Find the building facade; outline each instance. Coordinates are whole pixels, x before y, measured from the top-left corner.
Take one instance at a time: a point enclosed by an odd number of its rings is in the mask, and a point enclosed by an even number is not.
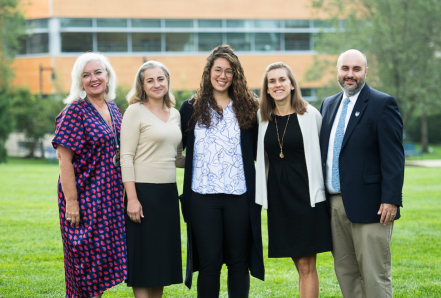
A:
[[[309,100],[314,100],[315,89],[323,82],[306,82],[304,78],[306,70],[312,65],[314,53],[314,33],[320,32],[321,22],[316,20],[310,7],[311,0],[287,0],[276,3],[260,0],[170,0],[157,1],[147,0],[108,1],[62,0],[33,0],[23,7],[27,21],[29,37],[22,39],[23,46],[13,65],[16,74],[14,85],[27,85],[31,91],[49,95],[57,90],[69,92],[71,82],[70,73],[77,56],[88,51],[98,51],[108,56],[117,74],[119,83],[130,86],[139,67],[145,60],[154,59],[166,64],[171,73],[173,91],[196,90],[199,86],[206,58],[215,45],[230,44],[241,60],[250,89],[259,89],[265,67],[273,62],[282,61],[290,65],[301,86],[304,97]]]

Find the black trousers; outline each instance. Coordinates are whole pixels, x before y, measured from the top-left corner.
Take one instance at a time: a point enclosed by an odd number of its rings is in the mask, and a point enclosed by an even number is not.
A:
[[[198,298],[212,298],[219,297],[220,283],[220,276],[223,263],[226,263],[228,270],[228,290],[229,298],[247,298],[249,293],[250,281],[249,273],[248,269],[249,265],[249,248],[251,236],[250,218],[247,198],[246,194],[240,195],[216,194],[201,195],[193,192],[191,204],[192,229],[198,252],[200,265],[197,286]]]

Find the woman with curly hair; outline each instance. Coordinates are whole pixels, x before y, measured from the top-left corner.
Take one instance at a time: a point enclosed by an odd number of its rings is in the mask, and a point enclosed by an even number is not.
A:
[[[249,269],[254,277],[264,280],[264,271],[260,220],[261,206],[255,204],[255,172],[254,163],[257,147],[257,118],[258,102],[254,99],[253,94],[248,88],[243,69],[238,58],[227,44],[213,49],[207,60],[203,73],[200,88],[194,97],[184,102],[180,108],[183,145],[186,150],[183,202],[184,216],[187,222],[188,240],[186,285],[191,288],[193,271],[199,271],[197,289],[199,298],[211,298],[219,296],[221,267],[225,263],[228,268],[228,293],[231,298],[248,297],[250,284]]]

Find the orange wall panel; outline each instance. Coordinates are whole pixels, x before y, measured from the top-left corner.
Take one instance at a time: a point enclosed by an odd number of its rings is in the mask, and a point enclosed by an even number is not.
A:
[[[273,3],[267,0],[225,0],[221,1],[215,0],[165,0],[161,1],[153,0],[131,0],[127,1],[115,0],[96,0],[92,2],[89,0],[53,0],[54,17],[125,18],[196,18],[219,19],[225,18],[230,19],[311,19],[311,0],[286,0]]]
[[[17,86],[24,86],[29,88],[31,92],[36,93],[40,92],[40,65],[44,67],[51,67],[51,58],[20,58],[15,60],[12,66],[15,73],[15,77],[12,83]],[[43,89],[42,92],[44,94],[48,94],[52,93],[52,89],[53,83],[51,79],[51,71],[46,70],[41,72]]]
[[[292,69],[297,80],[303,88],[310,88],[322,86],[329,78],[329,75],[320,82],[305,82],[304,75],[313,62],[313,55],[271,55],[267,56],[245,55],[241,55],[239,58],[244,69],[250,89],[259,89],[264,71],[269,64],[280,61],[287,63]],[[195,90],[199,88],[202,72],[206,62],[206,56],[149,56],[148,59],[153,59],[161,62],[165,64],[171,73],[172,87],[173,90]],[[16,72],[16,76],[14,82],[15,85],[26,85],[34,92],[39,92],[39,65],[46,67],[50,67],[51,63],[51,58],[17,58],[13,66]],[[68,93],[71,85],[71,71],[77,57],[58,57],[54,59],[56,82],[51,82],[51,71],[46,71],[42,72],[43,82],[43,93],[51,93],[52,89]],[[111,63],[117,75],[119,84],[125,85],[129,88],[133,83],[136,72],[143,62],[143,56],[133,57],[109,57]]]
[[[22,5],[24,14],[26,19],[30,19],[49,18],[50,16],[50,0],[22,0]]]

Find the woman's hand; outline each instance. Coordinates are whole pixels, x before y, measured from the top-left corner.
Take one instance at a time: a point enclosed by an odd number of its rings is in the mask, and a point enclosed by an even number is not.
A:
[[[144,218],[142,207],[142,206],[139,201],[137,196],[135,182],[133,181],[127,181],[129,182],[124,182],[124,185],[127,196],[127,213],[130,219],[135,222],[137,223],[141,223],[141,218]]]
[[[65,219],[68,221],[70,221],[71,225],[76,227],[79,226],[80,220],[79,205],[77,200],[66,200],[66,206]]]
[[[137,198],[135,199],[129,199],[127,205],[127,213],[131,220],[137,223],[141,223],[141,218],[144,218],[142,206]]]

